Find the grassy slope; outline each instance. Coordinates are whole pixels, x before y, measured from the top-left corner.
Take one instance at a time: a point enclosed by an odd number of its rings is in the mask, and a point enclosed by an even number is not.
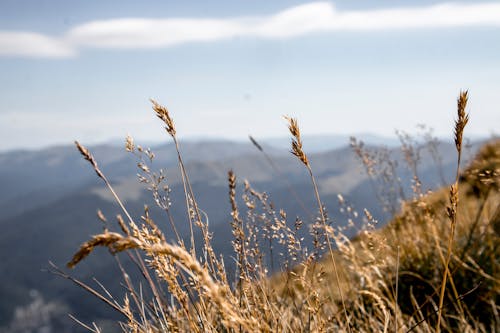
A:
[[[435,192],[424,195],[404,204],[402,213],[380,230],[374,231],[368,226],[353,242],[336,236],[338,250],[335,254],[340,266],[343,292],[346,296],[347,310],[353,318],[353,327],[362,330],[388,318],[392,322],[399,315],[398,327],[404,331],[426,318],[415,330],[432,328],[436,317],[435,311],[439,298],[439,289],[443,273],[443,265],[450,223],[445,210],[449,203],[449,189],[443,188]],[[448,329],[453,331],[463,329],[461,321],[465,321],[476,330],[494,331],[499,329],[498,314],[500,287],[500,194],[498,190],[500,170],[500,141],[498,140],[484,147],[470,166],[463,172],[459,187],[458,221],[450,267],[453,279],[448,285],[443,311]],[[308,290],[293,278],[294,274],[284,273],[272,279],[272,285],[283,294],[299,302],[307,298],[300,294]],[[334,279],[333,266],[328,255],[317,270],[323,276],[317,279],[319,294],[327,295],[339,302],[338,292],[332,286]],[[397,307],[394,307],[396,295],[396,281],[398,282]],[[300,274],[301,268],[295,268],[295,274]]]

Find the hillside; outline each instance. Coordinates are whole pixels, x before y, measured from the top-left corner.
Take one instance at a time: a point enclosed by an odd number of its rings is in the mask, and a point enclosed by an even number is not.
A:
[[[450,227],[450,221],[446,213],[450,200],[449,188],[444,187],[405,203],[402,212],[380,230],[374,229],[373,220],[369,219],[362,232],[351,241],[338,234],[334,238],[338,248],[335,254],[341,276],[341,285],[348,312],[352,317],[354,331],[383,331],[390,319],[392,328],[396,317],[399,331],[427,331],[435,325],[440,283],[443,275],[443,267]],[[445,326],[451,332],[468,330],[483,332],[497,332],[500,328],[498,313],[500,303],[500,203],[500,139],[483,146],[472,163],[462,172],[459,183],[458,220],[452,250],[453,255],[450,263],[451,285],[445,296],[444,306]],[[272,286],[289,302],[306,305],[309,296],[303,280],[296,277],[311,274],[298,265],[292,272],[280,274],[272,278]],[[342,307],[339,293],[331,288],[335,280],[335,271],[329,256],[325,256],[316,272],[321,272],[321,277],[309,276],[315,285],[314,290],[322,302],[335,302],[340,312]]]

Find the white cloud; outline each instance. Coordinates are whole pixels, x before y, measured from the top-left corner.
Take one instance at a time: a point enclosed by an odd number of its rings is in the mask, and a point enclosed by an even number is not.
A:
[[[327,2],[316,2],[291,8],[269,17],[264,18],[256,24],[247,26],[246,33],[248,35],[269,38],[280,38],[293,37],[303,35],[310,33],[332,30],[332,25],[341,14],[337,13],[333,5]]]
[[[289,38],[319,32],[350,31],[368,31],[386,29],[411,29],[478,26],[500,26],[500,4],[489,3],[468,5],[460,4],[444,4],[418,8],[352,11],[338,12],[330,2],[316,2],[290,8],[271,16],[222,19],[121,19],[90,22],[76,27],[68,32],[68,39],[79,45],[103,48],[144,48],[167,47],[172,45],[190,42],[204,42],[221,40],[237,37],[279,38]]]
[[[75,55],[76,53],[72,46],[66,42],[40,34],[29,32],[10,32],[0,31],[0,56],[12,56],[56,58],[69,57]]]
[[[63,38],[56,39],[33,33],[10,32],[0,32],[0,55],[11,55],[53,57],[72,56],[75,48],[81,47],[134,49],[143,48],[163,48],[178,44],[193,42],[209,42],[229,39],[234,37],[275,38],[288,38],[315,33],[342,31],[364,31],[414,29],[433,29],[447,27],[500,26],[500,3],[455,4],[451,3],[422,7],[385,9],[379,10],[337,11],[331,2],[314,2],[307,4],[293,7],[269,16],[214,19],[169,18],[165,19],[128,18],[94,21],[79,25],[67,31]]]
[[[330,22],[330,30],[351,30],[355,31],[366,30],[374,30],[389,29],[393,30],[400,29],[424,29],[450,27],[493,26],[500,26],[500,4],[489,3],[468,5],[448,3],[425,7],[400,9],[392,9],[368,11],[348,12],[337,15],[336,19]]]
[[[198,42],[219,40],[231,37],[241,33],[241,28],[237,22],[228,20],[194,19],[114,19],[116,20],[97,21],[84,24],[73,29],[68,34],[68,39],[72,42],[79,45],[90,46],[104,48],[146,48],[167,47],[171,45],[188,42]]]

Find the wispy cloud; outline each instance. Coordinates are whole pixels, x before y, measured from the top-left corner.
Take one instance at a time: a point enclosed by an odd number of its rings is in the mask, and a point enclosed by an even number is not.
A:
[[[162,20],[146,19],[115,19],[117,20],[97,21],[88,23],[77,27],[69,31],[67,36],[70,41],[79,45],[103,48],[152,48],[167,47],[172,45],[190,42],[206,42],[224,39],[243,34],[242,27],[237,20],[185,19],[166,19]]]
[[[70,57],[76,54],[76,51],[70,43],[56,38],[52,38],[41,34],[30,32],[10,32],[0,31],[0,56],[27,57],[40,57],[59,58]]]
[[[237,37],[270,38],[291,38],[309,34],[342,31],[364,31],[369,32],[383,30],[423,29],[455,27],[491,26],[500,27],[500,3],[455,4],[451,3],[422,7],[356,11],[337,11],[331,2],[314,2],[312,3],[293,7],[269,16],[216,19],[169,18],[163,19],[132,18],[92,21],[75,27],[66,32],[62,38],[56,39],[36,34],[16,33],[0,33],[0,54],[9,55],[44,56],[69,56],[73,54],[73,50],[84,47],[133,49],[144,48],[163,48],[184,43],[221,41]],[[43,47],[33,47],[37,43]]]

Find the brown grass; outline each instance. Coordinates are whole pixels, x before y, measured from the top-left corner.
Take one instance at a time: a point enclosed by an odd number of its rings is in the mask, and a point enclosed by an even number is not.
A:
[[[422,194],[417,172],[416,150],[409,144],[404,145],[409,165],[414,167],[414,199],[406,202],[400,184],[390,180],[396,170],[387,153],[371,154],[355,139],[351,144],[363,163],[370,177],[384,177],[382,184],[391,184],[397,189],[391,192],[380,191],[382,202],[396,212],[396,203],[404,202],[401,210],[385,228],[376,229],[377,221],[368,210],[360,217],[343,197],[339,195],[339,204],[349,220],[362,219],[366,222],[356,238],[351,240],[345,236],[346,230],[335,226],[329,219],[322,203],[310,161],[304,150],[297,120],[285,116],[292,137],[291,152],[308,170],[317,206],[317,220],[290,219],[284,211],[275,208],[267,194],[257,191],[245,180],[242,187],[232,170],[228,174],[228,193],[237,279],[231,283],[223,258],[217,256],[211,245],[211,233],[200,211],[183,162],[173,121],[167,109],[153,100],[153,110],[163,122],[177,149],[179,169],[184,183],[186,221],[173,221],[170,211],[169,190],[162,172],[157,173],[150,168],[155,154],[137,145],[127,136],[125,149],[139,157],[140,180],[148,185],[158,206],[164,210],[175,232],[176,243],[168,243],[161,230],[151,218],[147,206],[140,222],[132,218],[99,168],[90,151],[77,142],[77,148],[115,196],[127,219],[117,216],[119,232],[106,230],[83,244],[67,265],[73,267],[99,247],[107,247],[117,259],[127,289],[122,301],[95,290],[54,267],[56,273],[71,280],[108,304],[123,315],[121,326],[124,332],[438,332],[499,332],[500,258],[500,193],[500,140],[484,147],[471,166],[461,176],[459,169],[464,129],[468,119],[465,109],[468,96],[464,91],[458,99],[458,117],[455,127],[455,144],[458,152],[456,180],[450,189]],[[141,270],[150,293],[135,289],[119,259],[120,252],[126,252]],[[175,223],[190,223],[190,240],[187,244],[176,231]],[[196,227],[203,234],[202,255],[196,252],[193,234]],[[305,224],[311,233],[312,249],[300,235]],[[98,328],[82,323],[91,331],[97,332]],[[251,138],[258,149],[264,153],[261,145]],[[238,206],[239,190],[244,204]],[[386,200],[383,193],[397,196]],[[278,266],[281,271],[271,276]]]
[[[450,220],[450,231],[445,264],[445,270],[443,276],[443,281],[441,285],[441,289],[438,310],[438,318],[436,326],[436,332],[440,333],[441,327],[440,325],[442,316],[443,308],[444,295],[446,288],[446,284],[449,273],[449,264],[452,253],[452,248],[457,221],[458,193],[460,166],[462,147],[462,142],[464,130],[469,118],[465,111],[468,99],[468,91],[460,92],[460,95],[457,101],[457,110],[458,118],[455,123],[455,138],[454,138],[456,149],[458,154],[457,161],[457,165],[455,183],[450,186],[450,205],[447,209],[447,213]]]

